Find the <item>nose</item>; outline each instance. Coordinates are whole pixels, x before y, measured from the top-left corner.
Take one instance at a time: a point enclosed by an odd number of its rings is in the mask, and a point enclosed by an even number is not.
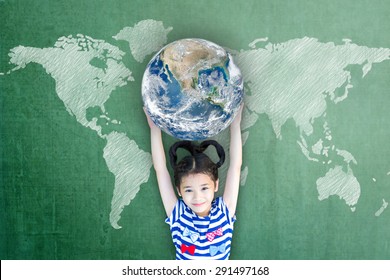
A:
[[[194,191],[194,199],[196,200],[200,198],[200,192],[196,191]]]

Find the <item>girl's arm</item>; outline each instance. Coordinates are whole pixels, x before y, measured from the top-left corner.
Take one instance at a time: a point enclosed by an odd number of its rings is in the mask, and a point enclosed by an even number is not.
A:
[[[231,137],[230,142],[230,163],[227,175],[225,188],[223,198],[227,206],[231,216],[234,216],[236,210],[236,206],[238,197],[240,178],[241,169],[242,161],[242,150],[241,129],[240,125],[241,121],[241,117],[243,108],[243,105],[242,105],[237,115],[232,123],[230,127],[230,133]]]
[[[154,168],[156,172],[159,189],[162,200],[166,213],[168,217],[170,216],[176,203],[177,203],[177,198],[175,194],[171,179],[166,164],[166,159],[163,145],[162,140],[161,130],[155,125],[146,112],[145,113],[147,118],[151,133],[151,147],[153,163]]]

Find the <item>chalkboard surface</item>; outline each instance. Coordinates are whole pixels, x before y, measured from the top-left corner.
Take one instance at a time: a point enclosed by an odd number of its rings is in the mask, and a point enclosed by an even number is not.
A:
[[[18,1],[0,0],[0,136],[1,167],[0,180],[0,259],[174,259],[175,254],[151,161],[149,131],[142,107],[141,86],[143,73],[149,60],[165,44],[183,38],[201,38],[217,43],[231,52],[245,79],[245,109],[242,123],[243,147],[243,169],[230,259],[389,259],[390,199],[390,78],[390,3],[386,1],[250,1],[205,0],[73,1]],[[228,147],[228,130],[215,137],[224,147]],[[166,149],[176,140],[164,133],[163,138]],[[226,173],[226,163],[221,172],[221,183]]]

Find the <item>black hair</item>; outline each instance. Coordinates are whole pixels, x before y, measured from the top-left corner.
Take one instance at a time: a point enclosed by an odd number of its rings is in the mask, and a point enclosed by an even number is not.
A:
[[[188,175],[192,174],[203,173],[209,175],[215,183],[218,179],[218,168],[222,166],[225,160],[225,153],[223,148],[217,141],[211,140],[206,140],[198,145],[190,141],[181,141],[177,142],[170,147],[169,153],[170,159],[170,163],[174,171],[174,178],[175,186],[179,187],[181,182],[182,177]],[[216,150],[219,157],[219,161],[215,164],[206,154],[202,153],[211,145],[214,146]],[[177,150],[180,148],[187,150],[191,155],[186,156],[181,160],[177,164]]]

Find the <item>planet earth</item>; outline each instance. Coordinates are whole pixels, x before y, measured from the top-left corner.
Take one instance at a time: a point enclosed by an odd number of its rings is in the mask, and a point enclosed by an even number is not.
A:
[[[216,135],[231,124],[243,100],[243,80],[240,69],[234,63],[231,54],[217,44],[201,39],[183,39],[171,43],[162,48],[149,62],[144,73],[142,84],[142,96],[145,108],[154,123],[164,131],[176,138],[186,140],[202,140]]]

